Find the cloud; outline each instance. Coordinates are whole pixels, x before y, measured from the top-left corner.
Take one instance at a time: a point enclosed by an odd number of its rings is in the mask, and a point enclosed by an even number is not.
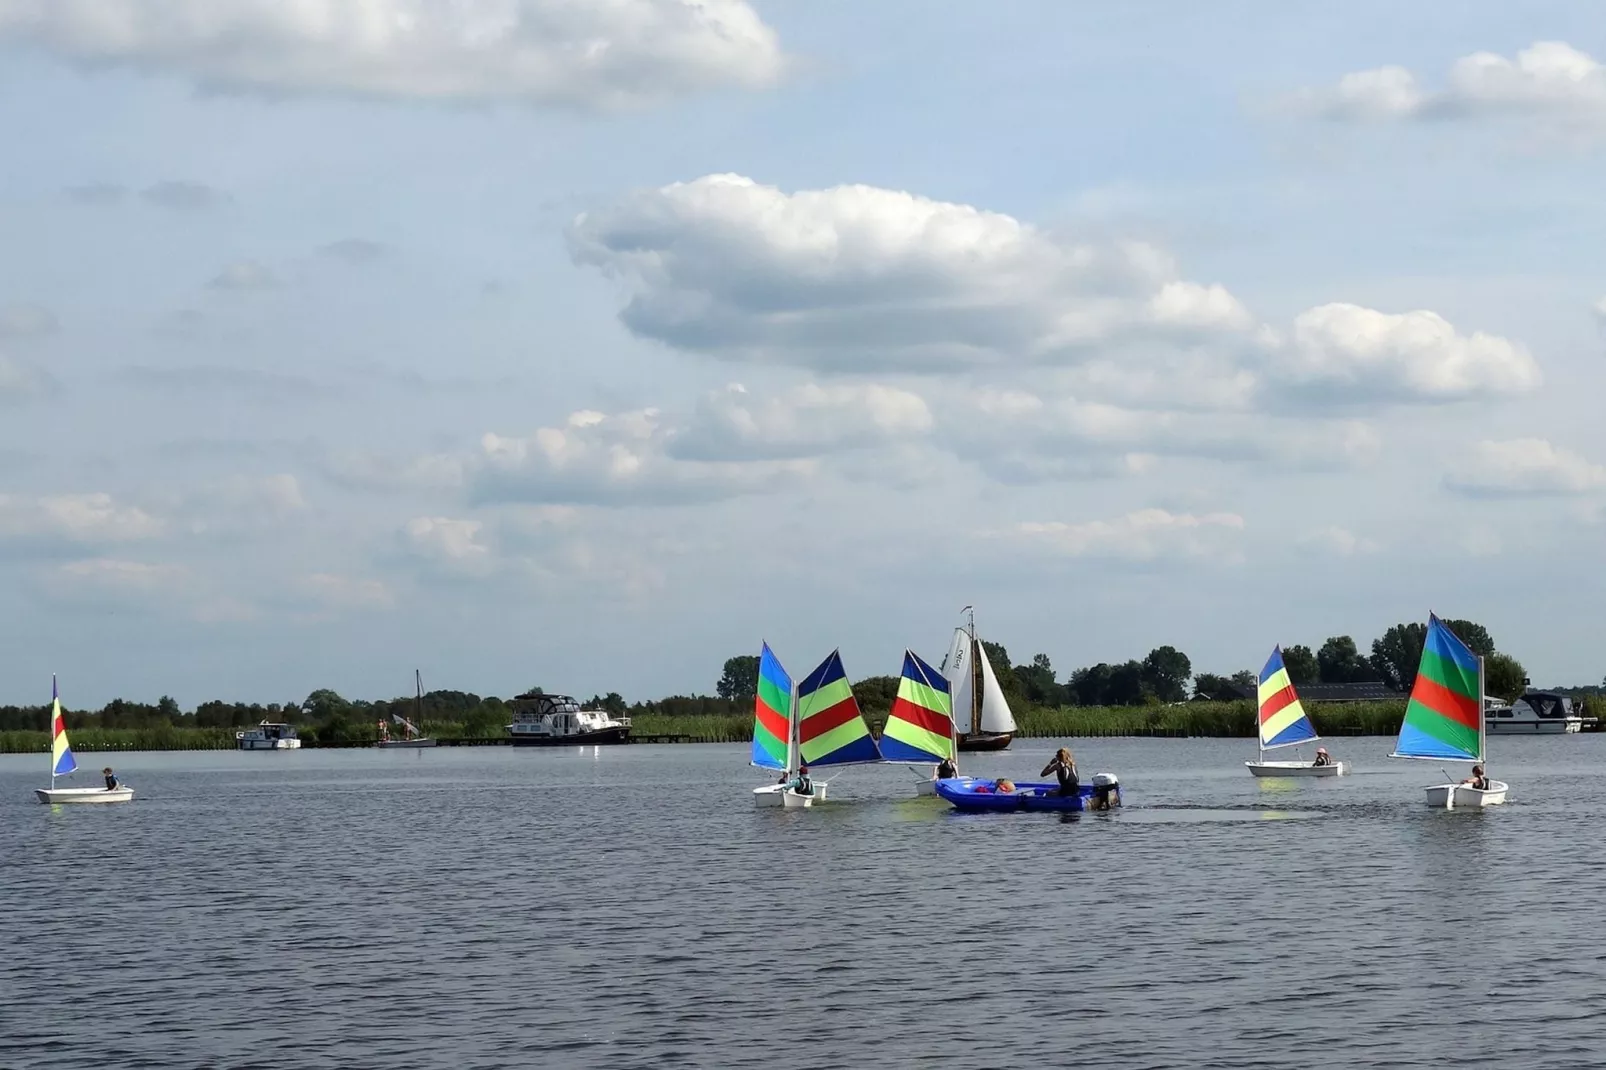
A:
[[[214,365],[189,365],[166,367],[132,365],[119,370],[118,377],[133,386],[167,394],[178,392],[233,394],[244,399],[266,403],[291,400],[300,401],[330,393],[330,388],[307,377],[289,373]]]
[[[1606,297],[1602,297],[1595,302],[1592,306],[1592,311],[1597,322],[1605,331],[1606,329]]]
[[[57,333],[60,328],[59,320],[49,309],[37,304],[18,304],[0,308],[0,340],[20,340],[41,338]]]
[[[479,520],[431,516],[412,518],[403,528],[402,537],[405,548],[415,559],[450,575],[484,577],[496,571],[499,563],[491,546],[485,542],[485,525]]]
[[[107,183],[92,183],[68,187],[64,191],[65,195],[75,203],[86,206],[102,206],[120,203],[126,196],[128,192],[126,188],[120,185]]]
[[[1506,116],[1532,118],[1606,130],[1606,68],[1590,56],[1563,42],[1536,42],[1511,59],[1484,51],[1460,58],[1451,66],[1442,89],[1426,89],[1414,73],[1396,65],[1347,74],[1331,89],[1304,91],[1297,99],[1302,108],[1326,118],[1345,121],[1403,121],[1469,119]]]
[[[372,610],[388,608],[394,604],[395,596],[387,585],[378,580],[318,571],[295,580],[294,589],[298,594],[327,610]]]
[[[324,461],[324,475],[333,482],[349,489],[398,492],[430,492],[461,489],[465,484],[467,461],[462,457],[445,454],[438,454],[399,460],[373,452],[348,450],[332,452]]]
[[[243,260],[226,265],[208,283],[210,288],[223,291],[246,292],[268,290],[279,286],[279,281],[271,269],[257,261]]]
[[[0,539],[50,543],[63,542],[78,545],[98,545],[147,540],[161,535],[166,528],[164,522],[137,507],[119,503],[108,493],[86,493],[27,498],[0,494]]]
[[[1075,523],[1057,522],[1025,522],[1002,534],[1021,544],[1037,547],[1059,556],[1082,558],[1104,558],[1137,561],[1176,559],[1225,558],[1235,556],[1237,539],[1246,526],[1242,517],[1234,513],[1176,514],[1153,508],[1133,512],[1114,520],[1099,520]]]
[[[155,206],[177,212],[197,212],[227,205],[231,199],[227,193],[210,186],[194,182],[170,180],[157,183],[145,189],[141,195],[146,202]]]
[[[1433,403],[1522,392],[1538,383],[1538,365],[1518,343],[1483,333],[1465,334],[1431,311],[1391,314],[1336,302],[1304,311],[1286,332],[1259,322],[1226,287],[1183,280],[1168,253],[1144,242],[1054,234],[1001,214],[864,185],[790,193],[735,175],[713,175],[631,195],[611,207],[580,215],[568,231],[572,258],[618,279],[630,295],[619,317],[632,332],[676,347],[732,361],[800,366],[820,372],[1039,373],[1068,365],[1084,392],[1139,408],[1256,409],[1300,399],[1305,407],[1366,402]]]
[[[627,107],[722,86],[761,88],[777,81],[785,66],[776,35],[744,0],[611,0],[605,3],[577,3],[572,0],[377,0],[296,0],[0,0],[0,39],[28,43],[87,68],[114,67],[177,75],[205,89],[278,95],[333,94],[379,99],[455,102],[505,101],[578,108]]]
[[[383,259],[391,253],[389,247],[381,243],[359,238],[347,238],[327,244],[319,251],[325,256],[354,265],[366,265]]]
[[[1544,439],[1524,438],[1504,441],[1485,440],[1479,443],[1463,465],[1446,476],[1445,484],[1450,490],[1470,497],[1495,498],[1581,495],[1606,487],[1606,466],[1595,464]]]
[[[59,385],[53,376],[33,363],[0,352],[0,404],[15,404],[51,395],[59,391]]]
[[[1348,529],[1337,526],[1329,526],[1307,532],[1298,538],[1296,544],[1305,551],[1317,556],[1347,557],[1374,552],[1379,548],[1374,541],[1357,535]]]
[[[667,450],[675,458],[705,461],[800,458],[927,435],[933,429],[933,416],[924,399],[909,391],[873,383],[859,385],[805,386],[760,400],[739,383],[703,397],[686,431],[676,435]]]
[[[181,565],[153,563],[103,557],[68,562],[55,567],[45,575],[45,586],[50,593],[64,600],[79,601],[98,601],[107,596],[138,596],[142,599],[154,594],[172,593],[186,588],[192,581],[192,574]]]

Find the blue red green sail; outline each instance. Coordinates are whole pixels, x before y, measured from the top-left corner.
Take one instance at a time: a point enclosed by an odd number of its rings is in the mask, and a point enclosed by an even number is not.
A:
[[[878,762],[883,758],[854,696],[837,651],[833,652],[797,686],[798,736],[801,762],[809,766],[820,766]]]
[[[751,764],[764,768],[786,770],[792,726],[793,681],[765,641],[760,656],[751,757]]]
[[[1436,616],[1431,614],[1421,659],[1393,757],[1451,761],[1483,761],[1483,684],[1481,659]]]

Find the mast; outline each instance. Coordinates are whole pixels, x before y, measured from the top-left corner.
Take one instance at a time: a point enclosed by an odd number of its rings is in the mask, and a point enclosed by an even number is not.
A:
[[[415,708],[415,719],[416,723],[413,727],[412,736],[421,735],[422,713],[421,671],[415,667],[415,685],[416,689]]]
[[[1484,774],[1487,778],[1487,774],[1485,746],[1486,726],[1485,697],[1485,662],[1483,656],[1478,656],[1478,689],[1479,693],[1478,710],[1478,729],[1479,735],[1478,754],[1479,764],[1484,766]]]
[[[50,717],[50,751],[51,787],[52,791],[57,780],[56,767],[55,744],[55,735],[59,713],[57,685],[57,675],[52,673],[52,691],[53,699]]]
[[[786,770],[788,778],[796,775],[800,764],[797,684],[793,681],[789,696],[788,733],[787,763]]]
[[[971,693],[971,735],[980,735],[980,725],[979,721],[981,689],[983,685],[980,675],[979,666],[976,659],[981,653],[975,634],[973,606],[967,606],[968,618],[968,631],[970,644],[971,662],[969,668],[972,680]]]

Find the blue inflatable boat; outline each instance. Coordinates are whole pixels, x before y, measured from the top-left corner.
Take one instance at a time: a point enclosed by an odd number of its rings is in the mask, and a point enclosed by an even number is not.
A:
[[[967,778],[939,779],[934,784],[935,792],[958,810],[971,812],[1054,811],[1061,812],[1120,806],[1119,786],[1115,776],[1100,773],[1093,782],[1080,785],[1078,795],[1062,797],[1057,783],[1016,783],[1012,792],[998,792],[996,781]]]

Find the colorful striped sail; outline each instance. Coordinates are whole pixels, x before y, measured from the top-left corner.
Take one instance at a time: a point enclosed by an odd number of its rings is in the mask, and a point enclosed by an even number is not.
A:
[[[63,776],[74,772],[77,767],[69,743],[57,688],[56,679],[53,674],[52,683],[52,738],[51,742],[52,764],[52,777]]]
[[[1421,658],[1393,757],[1478,762],[1483,760],[1482,660],[1435,616],[1431,615]]]
[[[1258,679],[1258,729],[1261,750],[1266,750],[1313,741],[1319,738],[1302,705],[1286,669],[1280,645],[1275,647]]]
[[[786,769],[791,731],[792,680],[765,641],[762,646],[755,703],[755,719],[752,744],[751,764],[762,768]]]
[[[881,760],[881,754],[853,694],[838,653],[834,651],[798,685],[798,736],[802,763],[811,766],[877,762]]]
[[[950,686],[948,680],[911,651],[906,650],[899,687],[880,739],[881,756],[888,761],[934,763],[953,758],[953,728]]]

